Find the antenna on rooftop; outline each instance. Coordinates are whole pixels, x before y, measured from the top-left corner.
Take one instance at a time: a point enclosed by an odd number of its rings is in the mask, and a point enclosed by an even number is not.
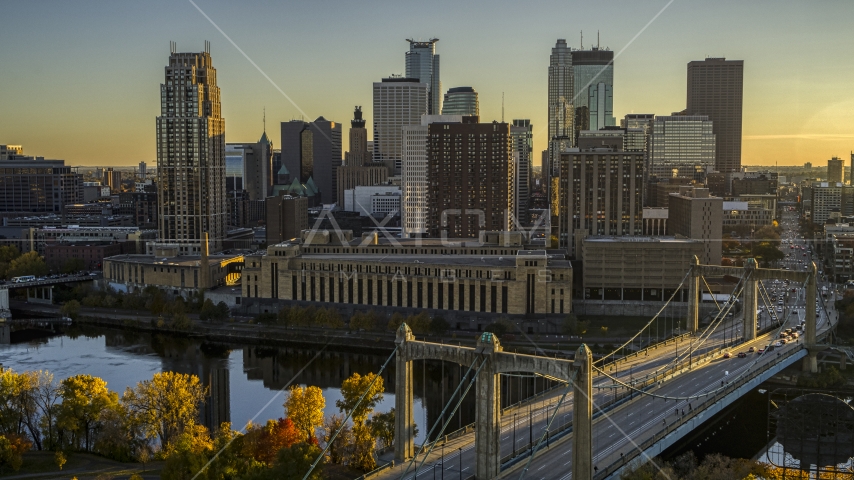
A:
[[[580,38],[581,36],[580,40],[581,38],[580,50],[583,50],[583,29],[581,32]]]
[[[264,105],[263,110],[263,131],[266,132],[266,108]]]
[[[597,29],[597,50],[598,50],[600,46],[599,36],[599,32]]]
[[[502,92],[502,115],[501,120],[503,124],[504,122],[504,92]]]

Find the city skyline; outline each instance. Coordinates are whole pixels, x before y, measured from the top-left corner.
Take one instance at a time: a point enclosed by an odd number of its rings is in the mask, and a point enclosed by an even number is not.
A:
[[[551,14],[560,3],[532,5],[523,19],[497,8],[485,12],[477,3],[456,8],[479,13],[483,23],[467,31],[467,14],[449,20],[438,7],[402,23],[376,29],[385,22],[370,13],[383,8],[390,19],[410,15],[415,7],[368,2],[345,20],[300,4],[235,6],[216,2],[195,2],[301,109],[295,108],[190,2],[119,6],[95,1],[73,3],[11,3],[3,7],[10,24],[0,34],[0,61],[9,66],[0,73],[0,101],[9,113],[0,119],[3,143],[24,145],[27,154],[64,159],[71,165],[127,166],[155,160],[152,119],[157,116],[158,72],[170,40],[177,41],[179,51],[203,51],[203,41],[210,40],[217,63],[229,143],[256,141],[263,129],[263,107],[272,123],[301,118],[309,121],[321,116],[342,123],[350,118],[353,105],[371,105],[371,84],[386,76],[405,73],[406,39],[442,38],[435,49],[442,57],[442,84],[473,86],[480,94],[482,121],[500,120],[503,91],[505,118],[531,118],[535,153],[546,149],[548,55],[557,38],[565,38],[571,48],[580,48],[580,34],[583,29],[585,50],[597,43],[616,52],[614,116],[621,119],[626,113],[668,114],[685,109],[687,63],[711,57],[745,60],[744,91],[743,165],[820,163],[850,151],[854,136],[845,129],[854,119],[854,101],[845,82],[854,67],[833,60],[832,51],[852,46],[841,21],[854,6],[840,2],[814,7],[791,2],[727,3],[719,7],[693,2],[606,5],[578,7],[570,24]],[[265,31],[261,35],[231,27],[255,18],[261,6],[268,12],[257,26]],[[512,24],[520,32],[496,48],[497,34]],[[350,35],[360,37],[359,50],[334,48]],[[89,29],[76,29],[74,18],[86,18]],[[794,38],[795,32],[811,27],[811,35]],[[315,33],[326,29],[336,34],[323,38]],[[289,28],[271,28],[282,18]],[[365,118],[371,123],[374,113],[366,107]],[[74,121],[84,111],[87,122]],[[115,66],[126,59],[119,75]],[[135,18],[132,27],[121,20]],[[271,137],[276,149],[281,139]],[[337,72],[348,71],[345,81]]]

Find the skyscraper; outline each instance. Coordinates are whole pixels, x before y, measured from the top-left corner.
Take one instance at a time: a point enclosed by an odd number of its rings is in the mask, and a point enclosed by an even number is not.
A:
[[[616,121],[613,115],[613,88],[614,52],[607,49],[601,49],[597,46],[589,50],[575,50],[571,51],[574,91],[574,99],[573,103],[576,111],[576,138],[580,130],[598,130],[608,126],[616,126]]]
[[[401,166],[403,129],[404,126],[420,124],[421,116],[428,113],[428,84],[415,78],[391,77],[378,82],[373,83],[373,162],[383,162],[389,170],[389,175],[399,175]]]
[[[833,157],[827,161],[827,181],[832,183],[836,182],[840,183],[844,183],[844,161],[837,157]]]
[[[565,137],[570,138],[574,137],[573,122],[575,113],[573,99],[574,94],[573,59],[572,51],[567,45],[565,39],[558,39],[552,50],[548,72],[548,138],[550,143],[555,137]]]
[[[262,201],[268,196],[272,185],[272,143],[264,133],[257,143],[226,143],[226,187],[228,191],[241,190],[246,190],[249,199],[255,201]]]
[[[566,248],[571,256],[579,259],[581,240],[588,235],[641,235],[642,229],[643,153],[622,151],[622,138],[615,136],[610,144],[619,148],[590,148],[570,149],[561,153],[558,186],[553,194],[557,205],[553,214],[558,220],[552,224],[553,233],[559,236],[560,245]],[[605,137],[579,138],[599,145]]]
[[[448,90],[444,98],[444,102],[442,108],[442,115],[479,116],[479,112],[478,93],[471,87],[456,87]]]
[[[462,116],[456,115],[423,115],[420,125],[403,126],[403,154],[401,172],[401,221],[404,235],[411,238],[427,234],[428,198],[428,129],[430,124],[435,122],[450,123],[462,123]]]
[[[411,47],[406,54],[406,77],[416,79],[420,82],[427,84],[428,92],[428,114],[437,115],[441,113],[441,96],[440,65],[439,56],[435,52],[435,45],[439,38],[433,38],[427,41],[418,41],[411,39],[407,39]]]
[[[427,229],[432,237],[455,238],[477,238],[480,231],[507,231],[511,229],[509,218],[515,204],[514,194],[515,168],[512,156],[509,125],[505,123],[477,123],[477,117],[464,117],[462,123],[433,123],[429,125],[427,178],[428,182],[428,212]]]
[[[708,169],[715,166],[715,135],[713,131],[713,123],[706,115],[675,115],[673,116],[658,116],[654,119],[649,141],[649,159],[648,174],[662,178],[669,177],[683,177],[690,178],[703,182]]]
[[[344,195],[345,191],[353,189],[358,186],[372,186],[387,182],[388,171],[383,163],[373,163],[371,152],[368,147],[366,123],[362,116],[361,106],[356,106],[354,112],[354,118],[351,122],[351,128],[349,132],[349,150],[345,155],[345,163],[337,169],[337,182],[338,186],[337,201],[339,207],[343,207],[345,200]]]
[[[703,61],[692,61],[687,64],[687,106],[686,113],[690,115],[707,115],[713,122],[713,132],[716,136],[715,166],[717,171],[724,173],[740,171],[741,165],[743,83],[743,60],[727,60],[723,58],[707,58]]]
[[[156,118],[157,144],[157,181],[159,206],[158,217],[160,242],[178,243],[180,253],[198,254],[206,232],[209,236],[209,250],[218,251],[226,234],[225,143],[225,122],[221,115],[220,92],[216,80],[216,70],[213,68],[208,41],[204,52],[179,54],[173,41],[169,63],[165,68],[165,81],[161,86],[161,115]]]
[[[513,212],[517,222],[521,225],[526,225],[530,223],[529,209],[530,205],[533,147],[533,127],[528,119],[514,119],[510,128],[510,133],[514,158],[516,164],[515,191],[515,207]]]
[[[281,154],[283,168],[290,174],[290,180],[308,184],[310,178],[320,191],[322,203],[330,204],[336,202],[337,196],[337,172],[342,162],[341,124],[327,120],[322,116],[311,122],[305,122],[301,120],[293,120],[281,123]]]

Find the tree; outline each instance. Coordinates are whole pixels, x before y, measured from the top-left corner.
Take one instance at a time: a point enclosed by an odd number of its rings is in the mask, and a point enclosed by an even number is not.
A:
[[[275,461],[278,451],[284,448],[288,448],[302,440],[304,436],[290,418],[280,418],[276,420],[269,420],[265,426],[250,426],[244,436],[246,449],[255,460],[270,465]]]
[[[58,404],[61,394],[60,384],[55,381],[53,374],[45,370],[33,372],[34,377],[33,394],[33,399],[39,411],[39,420],[44,446],[48,450],[54,449],[59,443],[56,434],[56,415],[59,408]]]
[[[336,400],[336,405],[342,413],[350,414],[352,411],[352,419],[355,425],[364,425],[365,421],[379,402],[382,401],[384,388],[382,378],[373,373],[362,376],[358,373],[353,373],[351,376],[343,381],[341,389],[342,400]],[[364,394],[364,398],[357,406],[357,403]]]
[[[349,322],[349,326],[350,330],[355,331],[359,330],[372,331],[376,329],[379,323],[380,317],[372,310],[366,313],[357,312],[352,316]]]
[[[6,273],[6,277],[10,279],[14,277],[28,275],[43,276],[49,272],[43,258],[35,250],[24,254],[13,260],[9,263],[9,267]]]
[[[103,379],[86,374],[82,374],[67,378],[61,382],[60,393],[63,400],[58,409],[57,425],[64,430],[72,434],[72,445],[79,450],[81,440],[83,440],[83,449],[90,452],[93,445],[94,436],[100,428],[102,416],[109,409],[118,407],[118,395],[107,388],[107,384]]]
[[[402,314],[396,312],[392,314],[392,315],[390,320],[387,325],[387,329],[390,331],[395,332],[405,320]]]
[[[568,314],[565,318],[563,322],[562,327],[564,333],[570,335],[581,335],[586,333],[590,325],[590,321],[581,321],[573,314]]]
[[[353,444],[351,457],[349,465],[353,468],[366,472],[374,470],[377,466],[375,457],[376,439],[370,428],[363,424],[354,424],[353,429]]]
[[[5,473],[6,467],[10,467],[15,471],[19,470],[23,462],[23,454],[28,448],[27,443],[18,437],[10,435],[0,435],[0,474]]]
[[[179,434],[175,436],[174,441],[167,446],[165,452],[165,463],[161,475],[162,480],[184,480],[192,478],[205,467],[208,461],[210,452],[214,447],[207,428],[201,425],[192,424]]]
[[[55,464],[58,466],[59,470],[62,470],[63,466],[67,463],[67,459],[65,455],[61,450],[57,450],[55,453],[54,458]]]
[[[328,447],[327,452],[329,456],[330,462],[337,464],[345,464],[349,462],[352,451],[352,446],[354,442],[353,431],[349,424],[344,423],[344,416],[340,415],[332,415],[326,418],[323,427],[323,441]],[[338,431],[338,435],[333,442],[331,437]]]
[[[60,312],[62,316],[71,318],[73,320],[77,319],[79,315],[81,307],[80,303],[76,300],[70,300],[65,302],[60,309]]]
[[[69,274],[74,273],[80,272],[86,268],[85,264],[83,260],[79,258],[70,258],[63,263],[60,270],[62,274],[63,273]]]
[[[231,311],[228,305],[225,302],[221,301],[216,305],[218,311],[218,315],[217,315],[216,319],[222,321],[228,319],[231,315]]]
[[[11,261],[20,256],[20,251],[14,246],[2,246],[0,249],[0,277],[6,278],[6,275]]]
[[[302,442],[291,447],[280,450],[272,468],[254,470],[244,478],[248,480],[302,480],[309,468],[321,452],[319,447],[310,443]],[[308,478],[308,480],[320,480],[324,478],[323,474],[324,460],[321,460]]]
[[[219,312],[213,302],[209,299],[205,299],[203,303],[199,312],[199,319],[202,321],[208,321],[215,320]]]
[[[430,332],[435,335],[445,335],[450,328],[450,323],[441,316],[436,316],[431,320],[430,327]]]
[[[418,314],[407,317],[405,321],[410,328],[414,333],[421,334],[425,334],[429,333],[430,329],[431,320],[428,314],[424,310]]]
[[[127,388],[123,396],[123,403],[127,406],[129,413],[141,426],[144,435],[148,438],[158,438],[162,444],[167,446],[184,430],[195,425],[200,405],[207,394],[207,388],[202,385],[197,376],[166,371],[154,374],[152,379],[139,382],[135,388]]]
[[[389,447],[394,443],[395,411],[393,407],[389,412],[375,414],[367,423],[371,429],[374,436],[380,440],[383,448]]]
[[[186,313],[182,312],[178,312],[173,314],[171,319],[170,326],[172,329],[180,331],[188,331],[192,330],[193,326],[192,322],[189,318]]]
[[[323,424],[323,410],[325,407],[325,400],[321,389],[315,386],[308,386],[304,388],[298,385],[294,385],[288,391],[287,397],[284,405],[287,415],[301,432],[309,439],[314,438],[315,429]]]

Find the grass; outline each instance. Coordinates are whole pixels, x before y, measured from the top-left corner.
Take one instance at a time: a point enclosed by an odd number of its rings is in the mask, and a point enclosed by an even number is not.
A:
[[[79,480],[90,479],[125,479],[137,472],[145,477],[158,477],[164,462],[150,462],[145,465],[145,473],[142,473],[142,464],[134,463],[123,463],[90,454],[78,453],[67,453],[67,462],[60,471],[54,460],[54,452],[42,451],[32,451],[24,454],[22,467],[16,472],[6,468],[0,478],[13,478],[25,475],[34,475],[30,478],[41,480],[54,479],[67,480],[76,476]]]

